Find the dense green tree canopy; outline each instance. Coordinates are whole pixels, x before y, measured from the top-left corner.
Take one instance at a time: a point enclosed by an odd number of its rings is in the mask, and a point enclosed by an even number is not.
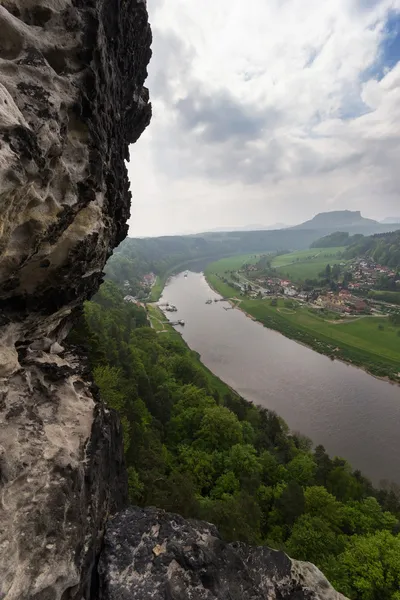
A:
[[[196,355],[189,350],[180,336],[172,331],[158,333],[150,328],[145,309],[124,302],[122,292],[110,281],[102,286],[94,301],[86,303],[84,314],[70,336],[70,343],[86,348],[95,379],[105,403],[120,413],[124,431],[124,443],[128,475],[130,502],[141,505],[155,505],[189,517],[202,518],[215,523],[225,538],[282,548],[296,558],[312,561],[322,569],[335,586],[353,600],[399,600],[400,579],[399,490],[393,486],[387,491],[374,489],[369,482],[340,458],[330,458],[321,445],[313,451],[309,439],[290,433],[287,426],[275,413],[252,405],[233,392],[201,365]]]

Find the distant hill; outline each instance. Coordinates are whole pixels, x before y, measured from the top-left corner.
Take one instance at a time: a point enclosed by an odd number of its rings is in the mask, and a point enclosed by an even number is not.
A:
[[[281,223],[275,223],[275,224],[267,226],[260,224],[256,224],[234,227],[225,227],[215,228],[207,231],[207,233],[224,232],[228,232],[251,231],[263,231],[278,230],[288,228],[288,225]]]
[[[337,211],[325,212],[315,215],[312,219],[291,228],[292,229],[312,229],[338,231],[347,231],[349,232],[355,228],[358,229],[372,229],[377,228],[378,231],[382,225],[375,220],[362,217],[361,212],[357,211],[344,210],[342,211]]]
[[[347,248],[346,253],[346,258],[353,258],[365,256],[370,258],[379,264],[387,266],[396,269],[400,269],[400,231],[382,234],[378,234],[361,238]]]
[[[400,216],[398,217],[388,217],[380,221],[381,224],[399,224],[400,222]]]
[[[351,236],[348,232],[334,232],[316,240],[311,244],[310,248],[326,248],[344,246],[348,246],[364,239],[364,236],[361,234],[356,234]]]

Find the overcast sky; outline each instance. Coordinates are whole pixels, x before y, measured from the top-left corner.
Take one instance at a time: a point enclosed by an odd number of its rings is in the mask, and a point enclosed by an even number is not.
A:
[[[361,210],[364,216],[380,219],[400,215],[400,0],[147,0],[153,34],[153,54],[147,83],[153,105],[153,121],[137,144],[131,148],[131,162],[128,166],[133,196],[130,225],[130,236],[160,235],[210,230],[219,227],[302,222],[320,211],[346,209]]]

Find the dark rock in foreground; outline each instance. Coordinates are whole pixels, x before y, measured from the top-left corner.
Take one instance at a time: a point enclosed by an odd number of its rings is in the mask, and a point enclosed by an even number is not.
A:
[[[215,526],[205,522],[186,520],[179,516],[153,508],[143,509],[132,507],[115,516],[107,525],[105,544],[99,566],[100,579],[99,600],[213,600],[345,600],[344,596],[334,590],[321,572],[313,564],[291,560],[282,552],[265,547],[253,547],[240,543],[229,544],[222,541]]]

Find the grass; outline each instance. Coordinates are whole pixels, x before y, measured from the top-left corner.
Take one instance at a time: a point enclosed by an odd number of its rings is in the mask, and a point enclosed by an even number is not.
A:
[[[337,313],[321,312],[294,301],[292,309],[288,310],[285,306],[283,299],[279,299],[276,307],[271,306],[271,300],[250,299],[246,297],[241,300],[240,307],[266,326],[279,331],[288,337],[304,343],[319,352],[363,367],[373,374],[381,376],[387,376],[399,382],[400,360],[400,339],[398,335],[400,328],[391,325],[387,318],[367,316],[345,320],[338,317]],[[205,270],[206,278],[217,291],[226,297],[238,297],[238,291],[221,280],[221,276],[226,277],[225,273],[227,264],[226,260],[209,264]]]
[[[343,247],[336,247],[332,248],[316,248],[298,251],[291,253],[274,257],[271,264],[278,272],[282,276],[287,277],[293,281],[303,281],[306,279],[315,279],[325,268],[328,263],[333,264],[341,259],[341,254],[345,248]]]
[[[257,263],[260,257],[260,254],[256,254],[246,254],[234,256],[226,258],[222,258],[215,263],[210,263],[213,265],[218,264],[218,272],[222,272],[240,269],[243,264],[253,264]]]
[[[383,301],[394,304],[400,305],[400,292],[393,291],[379,290],[371,290],[368,295],[371,299],[379,301]]]
[[[162,277],[158,276],[157,275],[156,280],[154,284],[151,289],[151,294],[150,292],[149,300],[150,302],[154,302],[158,301],[161,296],[168,276],[167,275]]]
[[[163,331],[175,331],[171,326],[163,323],[163,321],[166,321],[167,319],[159,308],[153,305],[147,305],[147,313],[150,320],[152,326],[154,330],[158,332]]]

